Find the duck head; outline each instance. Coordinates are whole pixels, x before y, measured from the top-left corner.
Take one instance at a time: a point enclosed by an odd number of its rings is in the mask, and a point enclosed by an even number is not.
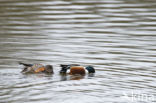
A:
[[[45,68],[45,72],[48,73],[54,73],[53,70],[53,66],[51,65],[46,65]]]
[[[86,68],[88,71],[88,73],[95,73],[95,70],[93,66],[87,66]]]

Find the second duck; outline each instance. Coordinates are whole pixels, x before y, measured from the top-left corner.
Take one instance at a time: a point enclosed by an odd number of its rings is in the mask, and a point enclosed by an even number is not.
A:
[[[93,66],[86,66],[86,67],[78,65],[79,64],[73,64],[67,65],[61,64],[60,66],[61,68],[60,73],[63,74],[69,73],[71,75],[79,74],[82,75],[86,74],[87,72],[90,73],[95,73],[95,70]]]

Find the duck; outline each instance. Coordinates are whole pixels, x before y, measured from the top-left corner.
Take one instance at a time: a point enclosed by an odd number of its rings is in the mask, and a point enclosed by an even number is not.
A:
[[[24,66],[23,70],[21,72],[26,74],[27,73],[46,73],[53,74],[54,73],[53,70],[53,66],[51,65],[45,65],[45,66],[42,64],[30,64],[19,62],[19,64]]]
[[[94,67],[90,65],[88,66],[82,66],[78,64],[68,64],[70,65],[66,64],[68,65],[64,64],[60,64],[61,70],[60,69],[60,74],[65,74],[76,75],[77,74],[84,75],[88,73],[91,74],[91,73],[95,73],[95,71]]]

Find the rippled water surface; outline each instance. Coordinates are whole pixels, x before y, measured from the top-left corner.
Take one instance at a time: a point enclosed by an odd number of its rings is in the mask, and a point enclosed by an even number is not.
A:
[[[0,0],[0,103],[78,103],[156,103],[156,20],[156,0]],[[82,77],[66,76],[60,76],[58,72],[60,69],[59,64],[69,64],[71,63],[75,63],[83,65],[93,65],[96,69],[95,75],[87,75]],[[54,75],[39,74],[31,75],[25,75],[20,73],[22,67],[18,65],[19,61],[30,63],[35,63],[50,64],[54,65]]]

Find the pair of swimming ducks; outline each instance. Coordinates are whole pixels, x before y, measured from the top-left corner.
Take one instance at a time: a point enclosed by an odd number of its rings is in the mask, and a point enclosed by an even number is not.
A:
[[[87,73],[87,72],[90,73],[95,73],[95,70],[93,66],[81,66],[77,64],[71,64],[67,65],[61,64],[60,67],[61,67],[60,74],[68,74],[73,75],[78,74],[83,75]],[[53,66],[51,65],[45,65],[45,66],[41,64],[28,64],[20,62],[19,64],[23,65],[24,67],[22,71],[20,72],[25,73],[45,73],[52,74],[54,73],[53,68]]]

